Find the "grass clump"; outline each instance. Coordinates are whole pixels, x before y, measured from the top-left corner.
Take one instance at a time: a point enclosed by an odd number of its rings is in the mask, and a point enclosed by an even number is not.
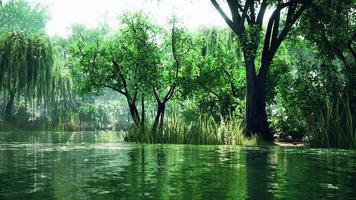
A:
[[[175,113],[164,122],[163,130],[154,133],[146,127],[143,135],[139,128],[135,127],[130,128],[127,135],[127,140],[132,142],[155,143],[182,144],[214,145],[243,145],[247,146],[252,145],[256,145],[257,141],[257,137],[248,138],[244,137],[244,127],[240,121],[234,117],[232,117],[228,120],[222,119],[218,122],[211,117],[205,116],[199,116],[196,121],[187,122],[181,118]]]

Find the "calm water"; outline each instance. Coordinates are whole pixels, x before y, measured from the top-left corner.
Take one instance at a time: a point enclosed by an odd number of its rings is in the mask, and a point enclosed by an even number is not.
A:
[[[329,150],[298,148],[258,147],[210,146],[175,145],[140,145],[123,143],[119,142],[119,135],[112,133],[101,134],[97,133],[0,133],[0,199],[131,199],[307,199],[356,199],[356,152],[343,150]]]

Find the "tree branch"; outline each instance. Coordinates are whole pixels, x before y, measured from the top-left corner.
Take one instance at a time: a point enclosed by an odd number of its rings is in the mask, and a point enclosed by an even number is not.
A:
[[[250,0],[246,0],[244,8],[242,8],[242,7],[238,2],[234,1],[228,1],[229,3],[230,10],[231,8],[235,10],[236,10],[237,13],[239,9],[241,11],[241,15],[240,19],[242,24],[243,22],[244,24],[245,19],[246,19],[248,23],[252,23],[252,19],[247,15],[247,11],[249,8],[251,3],[254,3]],[[240,15],[237,15],[239,16],[240,16]]]
[[[263,79],[267,77],[267,73],[271,62],[278,48],[289,32],[291,28],[295,23],[307,7],[311,1],[309,0],[291,0],[291,1],[278,5],[276,9],[273,13],[269,21],[266,33],[265,38],[262,56],[261,63],[261,69],[259,70],[258,77],[259,79]],[[278,37],[275,28],[279,28],[274,25],[279,24],[280,13],[282,9],[292,6],[292,10],[288,10],[291,12],[293,11],[295,13],[287,13],[291,16],[287,16],[287,20],[284,27]],[[298,11],[295,12],[295,8],[298,4],[302,4]],[[272,32],[273,29],[273,34]]]
[[[261,6],[257,16],[256,24],[261,28],[263,23],[263,19],[265,14],[265,12],[267,8],[267,0],[263,0],[261,4]]]
[[[104,87],[109,88],[113,90],[118,92],[123,95],[125,96],[129,95],[127,93],[112,86],[108,85],[104,85]]]
[[[176,46],[177,44],[177,38],[176,31],[175,22],[173,22],[171,37],[171,43],[172,53],[175,63],[175,78],[174,82],[170,88],[169,92],[166,95],[163,101],[166,102],[173,96],[177,84],[179,72],[180,66],[180,62],[178,58]]]
[[[161,103],[161,101],[157,91],[155,87],[151,87],[153,88],[153,92],[157,102]]]
[[[356,39],[356,33],[354,33],[352,37],[348,43],[348,48],[354,59],[355,62],[356,60],[356,53],[352,46],[352,44]]]
[[[231,77],[231,75],[226,69],[222,67],[223,72],[227,75],[229,84],[230,84],[231,90],[233,96],[236,97],[238,96],[236,87],[235,87]]]
[[[230,28],[237,34],[238,34],[238,33],[237,26],[236,28],[234,22],[230,19],[222,9],[219,4],[218,4],[216,0],[211,0],[211,2],[216,9],[223,18]]]
[[[250,20],[249,18],[250,22],[248,23],[254,24],[256,21],[255,10],[254,5],[254,1],[252,0],[247,0],[246,3],[246,5],[248,1],[248,5],[250,6],[248,6],[250,9]]]
[[[125,92],[128,93],[127,84],[126,80],[120,68],[120,67],[119,63],[114,60],[112,60],[112,62],[119,75],[120,78],[123,84]]]

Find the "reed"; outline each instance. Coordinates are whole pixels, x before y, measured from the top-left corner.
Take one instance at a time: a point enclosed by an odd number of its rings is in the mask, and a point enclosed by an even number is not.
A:
[[[249,138],[245,138],[243,134],[244,132],[244,128],[240,120],[239,120],[234,117],[229,118],[229,120],[222,119],[218,122],[211,117],[202,115],[195,121],[188,122],[178,116],[175,112],[165,121],[163,131],[154,133],[149,128],[145,128],[144,132],[137,127],[132,126],[129,130],[127,136],[127,140],[132,142],[155,143],[185,144],[212,145],[255,145],[258,139],[255,137]]]
[[[316,121],[315,126],[309,127],[310,133],[310,137],[309,142],[310,146],[314,147],[337,148],[352,149],[356,149],[356,137],[355,120],[356,114],[352,112],[350,106],[350,102],[348,98],[343,99],[339,97],[335,99],[327,99],[323,100],[322,107],[320,114],[320,118]]]

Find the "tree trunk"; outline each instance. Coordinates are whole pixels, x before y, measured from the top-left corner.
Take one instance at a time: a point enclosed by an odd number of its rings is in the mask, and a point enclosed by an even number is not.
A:
[[[165,110],[165,103],[162,103],[161,108],[161,115],[159,125],[159,132],[162,133],[163,133],[163,126],[164,122]]]
[[[246,105],[246,126],[247,130],[245,135],[249,137],[253,134],[257,134],[262,136],[265,140],[269,141],[274,140],[270,130],[267,119],[267,115],[265,107],[266,107],[266,79],[258,79],[256,75],[255,69],[254,58],[247,58],[245,55],[246,75],[247,88]]]
[[[7,121],[11,121],[13,109],[14,101],[16,92],[17,91],[13,90],[10,92],[10,96],[5,108],[5,120]]]
[[[145,108],[144,99],[144,95],[142,95],[141,100],[141,108],[142,106],[141,111],[142,111],[141,116],[141,135],[144,136],[145,132]]]
[[[159,132],[163,131],[163,122],[165,110],[165,103],[159,102],[158,101],[157,107],[157,111],[155,119],[153,124],[152,131],[152,132],[156,134],[155,135]]]
[[[160,117],[161,113],[160,107],[158,103],[156,115],[152,126],[152,133],[155,133],[156,132]]]
[[[140,125],[141,127],[139,114],[137,108],[134,101],[133,103],[132,101],[132,103],[128,101],[129,108],[132,120],[133,120],[135,126],[140,127]]]
[[[256,79],[255,66],[254,61],[252,58],[250,59],[245,56],[246,79],[247,88],[246,99],[246,128],[247,128],[246,132],[246,136],[250,137],[252,133],[256,133],[255,125],[256,113],[256,108],[255,110],[256,104],[256,86],[255,88]]]
[[[255,127],[256,132],[260,134],[264,139],[268,141],[272,141],[273,140],[273,136],[270,130],[267,118],[266,107],[266,89],[265,84],[266,86],[266,81],[258,81],[256,85],[256,108],[255,106],[256,112],[255,110],[256,116],[256,120],[255,124],[256,128]]]

